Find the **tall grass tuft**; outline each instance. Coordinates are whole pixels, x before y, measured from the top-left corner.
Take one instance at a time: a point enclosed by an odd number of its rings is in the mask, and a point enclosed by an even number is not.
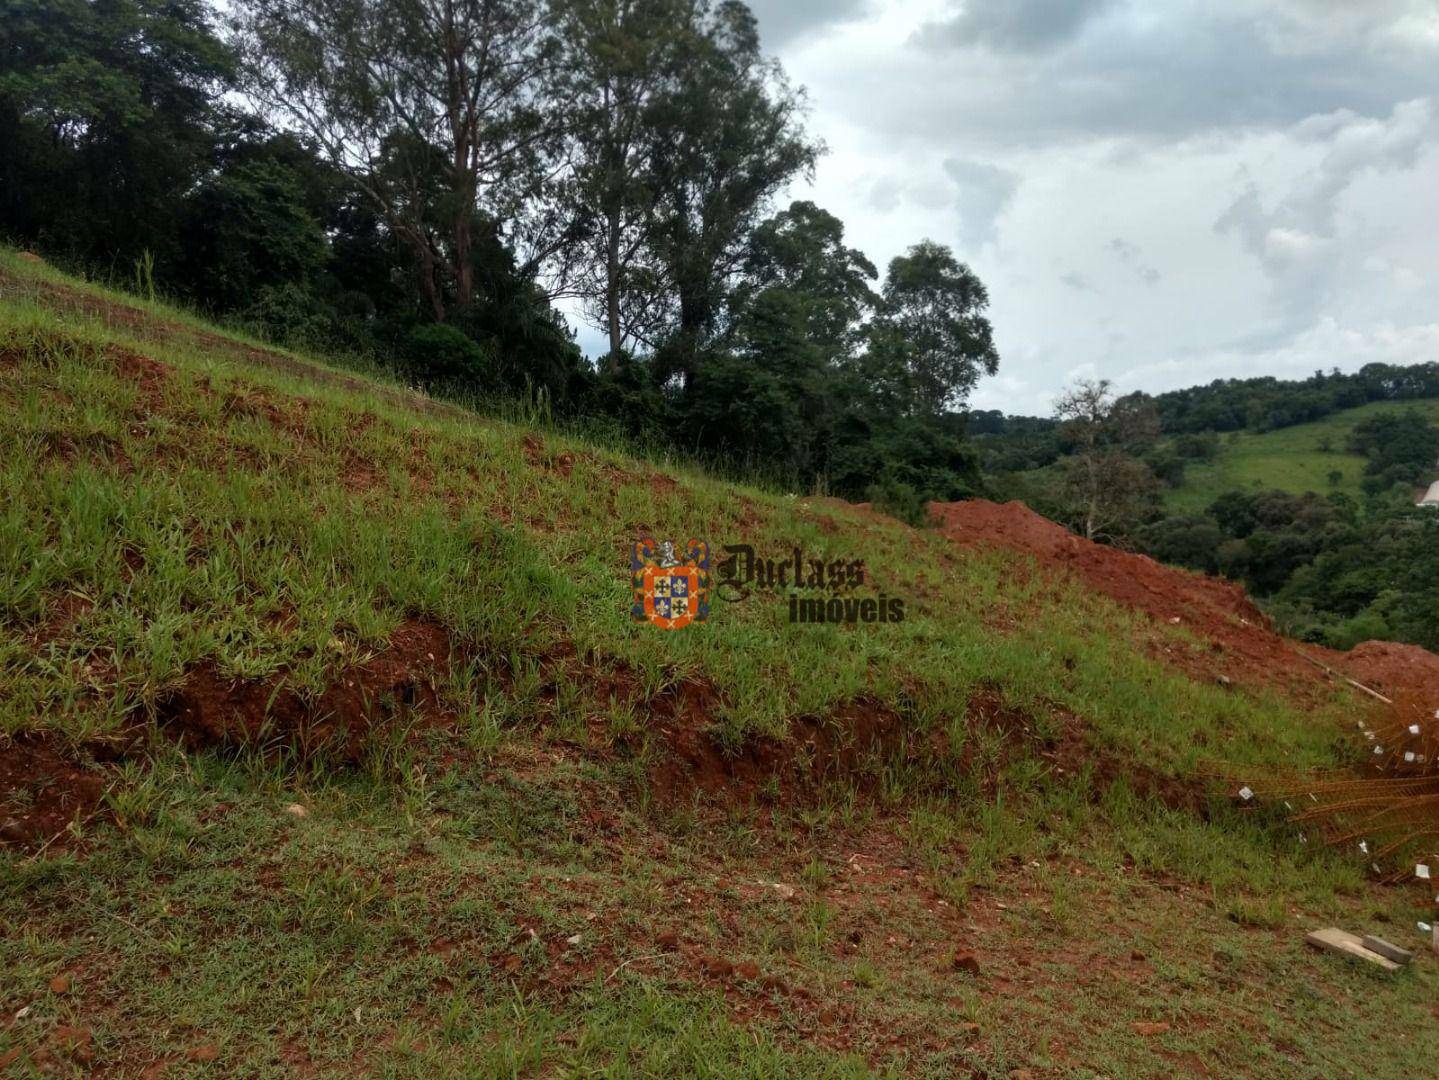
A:
[[[152,251],[146,247],[141,255],[133,263],[135,293],[144,297],[153,304],[156,299],[156,293],[154,279],[154,257]]]

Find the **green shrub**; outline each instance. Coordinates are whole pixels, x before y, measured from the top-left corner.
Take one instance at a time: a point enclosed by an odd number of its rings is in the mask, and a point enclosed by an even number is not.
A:
[[[454,327],[445,324],[433,323],[418,326],[411,330],[405,342],[404,357],[404,373],[427,386],[445,385],[483,391],[493,388],[497,380],[497,363],[491,346],[481,344]]]
[[[916,527],[924,524],[927,515],[924,496],[911,485],[891,477],[871,485],[866,491],[866,499],[878,509]]]
[[[1346,620],[1329,633],[1329,643],[1332,647],[1343,650],[1348,650],[1364,641],[1393,639],[1394,635],[1383,615],[1373,610],[1366,610]]]
[[[255,290],[252,301],[230,320],[231,324],[262,339],[294,348],[325,349],[332,344],[334,322],[324,305],[303,286],[293,283],[266,285]]]

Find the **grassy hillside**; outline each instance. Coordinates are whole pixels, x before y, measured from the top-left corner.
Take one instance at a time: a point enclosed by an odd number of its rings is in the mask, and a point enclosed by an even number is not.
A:
[[[764,493],[470,414],[216,332],[158,307],[137,307],[7,255],[0,263],[0,486],[0,820],[66,813],[64,832],[0,845],[1,1067],[262,1075],[372,1071],[393,1075],[1151,1075],[1179,1070],[1256,1076],[1405,1075],[1439,1051],[1431,1010],[1439,974],[1427,960],[1390,981],[1303,948],[1303,930],[1336,922],[1412,941],[1416,893],[1369,884],[1352,859],[1304,843],[1274,815],[1243,814],[1208,793],[1217,777],[1336,765],[1363,706],[1347,695],[1304,700],[1194,680],[1163,659],[1195,644],[1182,626],[1157,625],[1011,555],[976,553],[853,507]],[[646,534],[865,562],[869,589],[906,599],[903,623],[793,626],[781,597],[716,602],[710,622],[669,634],[629,618],[628,542]],[[62,780],[74,799],[50,805]]]
[[[1236,432],[1221,436],[1221,451],[1216,461],[1188,466],[1182,485],[1166,492],[1165,505],[1171,513],[1200,513],[1225,491],[1275,489],[1298,493],[1312,491],[1324,494],[1337,491],[1360,497],[1365,458],[1345,451],[1354,426],[1375,413],[1415,408],[1432,419],[1439,419],[1439,400],[1429,399],[1397,403],[1379,402],[1340,412],[1315,422],[1262,433]],[[1335,470],[1343,474],[1338,483],[1331,483],[1328,475]]]

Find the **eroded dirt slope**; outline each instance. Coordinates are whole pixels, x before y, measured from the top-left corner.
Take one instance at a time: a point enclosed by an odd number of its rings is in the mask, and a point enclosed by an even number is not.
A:
[[[1331,684],[1335,673],[1360,682],[1391,699],[1397,712],[1407,715],[1422,710],[1431,715],[1439,705],[1439,657],[1417,646],[1375,641],[1363,643],[1347,653],[1293,641],[1278,634],[1239,584],[1163,565],[1150,558],[1086,540],[1017,501],[1000,504],[983,500],[928,504],[934,525],[960,545],[992,547],[1030,555],[1043,570],[1058,570],[1127,607],[1167,623],[1181,625],[1208,646],[1167,657],[1198,678],[1235,680],[1248,686],[1278,688],[1301,700]]]

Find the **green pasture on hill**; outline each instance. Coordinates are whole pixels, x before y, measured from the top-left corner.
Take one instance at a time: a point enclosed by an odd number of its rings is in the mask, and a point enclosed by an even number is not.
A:
[[[1220,452],[1215,462],[1189,464],[1182,485],[1165,491],[1165,508],[1172,514],[1200,513],[1224,492],[1278,489],[1296,494],[1310,491],[1325,494],[1338,491],[1360,499],[1366,458],[1347,451],[1349,437],[1355,426],[1376,413],[1417,409],[1432,420],[1439,419],[1439,399],[1398,402],[1378,402],[1336,413],[1319,421],[1261,433],[1242,431],[1220,435]],[[1337,482],[1330,480],[1333,472],[1341,474]]]

